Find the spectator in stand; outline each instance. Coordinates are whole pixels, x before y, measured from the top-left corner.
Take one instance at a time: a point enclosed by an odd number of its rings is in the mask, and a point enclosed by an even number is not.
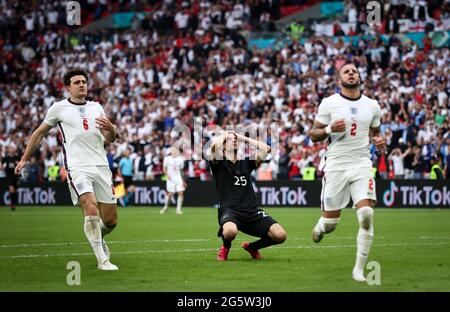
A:
[[[119,163],[118,171],[118,175],[121,179],[124,184],[125,190],[125,196],[119,199],[120,204],[124,207],[128,206],[130,199],[134,196],[133,173],[133,161],[130,157],[131,150],[127,149],[124,152],[122,157]]]
[[[425,166],[424,159],[421,153],[421,150],[419,146],[414,146],[414,158],[412,164],[412,165],[414,169],[414,179],[423,179],[423,175],[425,170]]]
[[[278,165],[278,173],[277,175],[278,179],[288,179],[289,167],[290,161],[290,157],[285,147],[281,146],[279,154]]]
[[[389,158],[389,160],[392,161],[393,170],[395,179],[403,179],[405,176],[404,162],[404,158],[406,157],[409,152],[410,151],[405,151],[403,154],[400,148],[396,148],[390,153]]]

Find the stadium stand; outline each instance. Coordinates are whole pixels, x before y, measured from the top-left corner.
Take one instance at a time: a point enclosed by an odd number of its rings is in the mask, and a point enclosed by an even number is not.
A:
[[[173,126],[181,123],[192,126],[195,120],[201,120],[203,126],[239,123],[259,126],[277,124],[283,149],[267,161],[256,175],[262,179],[300,179],[302,170],[311,163],[317,166],[326,144],[313,144],[306,133],[311,127],[321,99],[336,92],[336,70],[348,60],[357,64],[363,81],[363,92],[379,100],[383,114],[381,128],[387,139],[388,147],[386,154],[380,155],[371,150],[374,165],[382,178],[429,178],[432,157],[437,157],[442,167],[449,166],[450,144],[450,86],[449,45],[438,47],[426,37],[422,47],[395,34],[385,40],[379,35],[346,42],[343,38],[308,37],[301,44],[295,41],[275,49],[255,49],[249,46],[245,35],[263,21],[278,17],[283,3],[275,11],[271,11],[270,1],[259,0],[249,1],[166,1],[85,1],[90,7],[86,21],[93,21],[113,12],[141,10],[147,13],[145,18],[134,21],[130,29],[105,29],[89,32],[70,31],[65,21],[64,2],[41,1],[30,10],[20,2],[0,1],[0,146],[2,156],[11,143],[22,149],[33,130],[41,123],[48,108],[55,100],[66,97],[61,77],[68,68],[77,67],[86,69],[91,75],[90,96],[103,104],[106,113],[121,131],[119,142],[108,147],[110,166],[115,169],[123,151],[128,147],[132,147],[137,179],[162,179],[162,158],[174,139],[170,133]],[[49,170],[60,163],[60,140],[56,131],[44,140],[24,178],[33,181],[49,180]],[[448,2],[438,1],[416,1],[414,6],[402,9],[403,1],[392,1],[387,13],[392,20],[402,15],[413,19],[431,16],[447,31],[444,21],[449,18]],[[191,159],[186,166],[186,176],[192,179],[210,179],[207,162],[203,159]],[[362,1],[346,2],[346,19],[354,19],[353,7],[361,7]],[[206,143],[207,138],[194,138],[194,143]],[[362,34],[364,27],[358,27],[355,34]],[[57,179],[64,179],[66,174],[62,171]],[[192,148],[184,151],[190,157]]]

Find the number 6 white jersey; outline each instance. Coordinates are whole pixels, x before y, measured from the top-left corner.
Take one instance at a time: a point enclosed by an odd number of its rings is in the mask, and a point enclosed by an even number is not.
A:
[[[331,133],[328,141],[329,143],[327,151],[322,159],[320,169],[326,172],[333,171],[343,171],[356,168],[372,168],[372,164],[370,158],[370,146],[369,135],[370,127],[378,127],[380,124],[381,110],[378,102],[363,95],[354,100],[337,93],[322,100],[318,110],[316,120],[321,123],[327,125],[338,119],[344,119],[346,124],[346,128],[345,132],[339,132]]]
[[[44,122],[53,128],[57,125],[61,134],[63,143],[63,148],[64,164],[69,170],[75,167],[98,166],[108,166],[108,163],[104,146],[105,139],[95,124],[95,118],[105,115],[103,108],[98,102],[92,101],[86,101],[85,104],[77,104],[66,99],[54,103],[49,109],[45,117]]]

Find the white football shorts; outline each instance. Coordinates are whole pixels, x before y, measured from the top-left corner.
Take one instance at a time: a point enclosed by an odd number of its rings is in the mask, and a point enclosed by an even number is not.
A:
[[[108,166],[89,166],[87,167],[80,167],[74,168],[68,171],[67,179],[72,200],[74,206],[78,204],[78,199],[82,194],[90,192],[94,193],[97,201],[98,202],[110,204],[117,203],[117,199],[114,193],[114,189],[112,179],[112,174]]]
[[[166,186],[167,192],[172,193],[184,192],[185,188],[183,184],[183,183],[182,179],[175,178],[174,180],[173,178],[171,179],[166,181]]]
[[[348,205],[350,198],[352,199],[354,207],[360,200],[369,199],[376,201],[376,194],[375,181],[373,177],[371,168],[355,168],[355,169],[344,171],[336,171],[326,172],[322,180],[321,203],[321,207],[322,211],[334,211],[342,209]]]

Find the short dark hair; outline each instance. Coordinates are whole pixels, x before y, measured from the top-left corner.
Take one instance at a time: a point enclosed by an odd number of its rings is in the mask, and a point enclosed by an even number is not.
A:
[[[356,69],[359,77],[361,77],[359,71],[358,67],[355,63],[351,62],[347,62],[345,63],[339,68],[337,72],[338,78],[340,78],[340,74],[342,69],[343,68],[348,65],[352,65],[355,66]]]
[[[86,81],[88,80],[88,75],[86,71],[79,69],[72,69],[65,73],[63,77],[63,81],[65,86],[70,86],[71,80],[72,77],[74,76],[81,75],[85,77]]]

